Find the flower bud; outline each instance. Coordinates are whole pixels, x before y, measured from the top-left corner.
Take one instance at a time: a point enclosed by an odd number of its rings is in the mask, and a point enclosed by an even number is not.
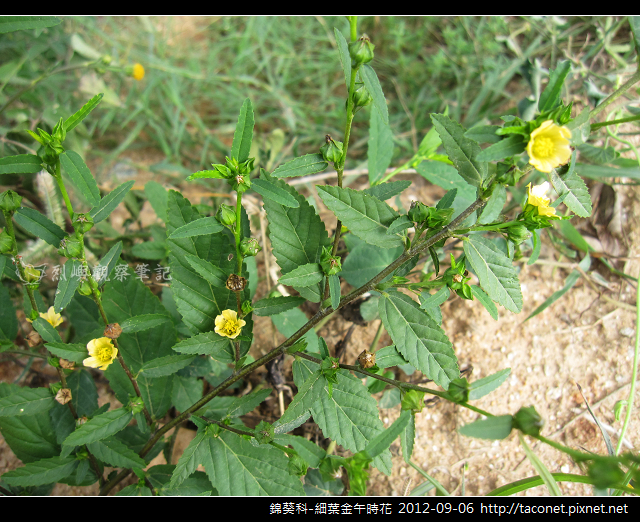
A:
[[[411,411],[413,414],[421,412],[424,407],[424,400],[425,392],[417,390],[408,390],[402,398],[401,403],[401,410]]]
[[[130,410],[134,415],[142,412],[144,408],[144,404],[142,398],[140,397],[132,397],[129,402],[128,406]]]
[[[456,378],[449,383],[448,394],[450,398],[453,402],[460,403],[464,403],[468,401],[469,393],[469,384],[466,378]]]
[[[247,176],[254,170],[254,166],[255,158],[250,158],[238,165],[238,173],[242,175]]]
[[[91,287],[89,283],[86,279],[82,280],[78,288],[78,293],[85,296],[90,296],[92,295],[92,291]]]
[[[54,126],[52,134],[53,139],[59,143],[63,143],[66,138],[66,131],[64,123],[64,119],[61,117],[58,123]]]
[[[369,92],[364,85],[365,84],[357,81],[354,92],[352,96],[352,100],[355,107],[363,107],[368,105],[372,102],[372,98]]]
[[[253,257],[257,255],[262,249],[255,238],[246,238],[241,241],[240,246],[240,252],[243,257]]]
[[[0,234],[0,254],[8,253],[12,251],[13,245],[13,241],[11,237],[5,229]]]
[[[69,361],[62,358],[60,358],[59,361],[60,367],[64,369],[68,369],[71,370],[75,368],[75,364],[73,361]]]
[[[90,214],[85,214],[79,213],[74,215],[73,226],[77,236],[79,236],[87,232],[92,228],[94,223],[93,219]]]
[[[58,251],[59,255],[69,258],[77,258],[82,257],[83,251],[83,243],[77,238],[72,236],[68,236],[62,239]]]
[[[325,143],[320,149],[321,154],[322,154],[325,161],[335,163],[339,161],[342,157],[343,153],[343,142],[333,140],[330,135],[325,135]]]
[[[266,421],[261,421],[256,427],[254,432],[256,441],[260,444],[267,444],[274,440],[274,427]]]
[[[526,227],[522,224],[517,224],[512,226],[507,229],[507,238],[515,244],[518,245],[526,240],[531,237],[531,234]]]
[[[22,197],[18,194],[12,190],[8,190],[0,194],[0,210],[6,212],[13,213],[21,207]]]
[[[25,279],[27,283],[35,283],[39,282],[42,276],[41,271],[32,266],[28,265],[29,266],[25,266],[24,273],[25,271]]]
[[[533,406],[528,407],[522,407],[513,417],[513,426],[524,434],[534,436],[538,436],[542,427],[545,423]]]
[[[58,368],[60,367],[59,360],[58,358],[54,357],[49,357],[47,360],[48,363],[53,367]]]
[[[368,36],[364,33],[359,39],[354,42],[349,43],[349,52],[355,66],[368,63],[373,60],[375,44],[372,44]]]
[[[225,204],[221,204],[219,209],[216,215],[216,219],[225,226],[229,226],[233,225],[236,221],[236,213],[235,209],[230,206]]]
[[[101,59],[103,64],[108,65],[110,65],[112,61],[112,57],[110,55],[106,54],[107,55],[103,55]]]
[[[299,477],[306,475],[308,469],[308,465],[305,460],[298,455],[294,454],[289,457],[288,467],[288,471],[289,475]]]
[[[325,275],[329,276],[337,274],[342,271],[341,261],[340,257],[331,255],[331,247],[323,247],[323,251],[321,255],[320,264]]]
[[[429,208],[421,202],[417,201],[412,201],[408,214],[410,220],[416,223],[422,223],[426,220],[429,215]]]
[[[247,300],[241,304],[242,315],[245,316],[252,312],[254,309],[252,305],[251,301]]]
[[[249,174],[238,174],[228,182],[237,193],[241,194],[249,190],[251,186],[251,182],[249,178]]]

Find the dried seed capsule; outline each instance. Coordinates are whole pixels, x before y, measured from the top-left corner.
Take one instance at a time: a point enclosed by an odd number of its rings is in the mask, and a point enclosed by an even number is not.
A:
[[[235,274],[231,274],[228,278],[226,284],[226,288],[234,292],[238,292],[243,291],[247,284],[247,280],[243,277],[239,276]]]
[[[104,332],[104,336],[110,339],[117,339],[122,333],[122,329],[118,323],[111,323],[106,326]]]
[[[367,369],[375,366],[376,358],[376,354],[368,351],[366,348],[358,357],[358,362],[363,369]]]

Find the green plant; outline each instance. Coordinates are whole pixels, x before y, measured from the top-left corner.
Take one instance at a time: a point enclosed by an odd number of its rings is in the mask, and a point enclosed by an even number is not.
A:
[[[13,155],[0,160],[0,174],[17,175],[46,171],[56,183],[67,209],[69,233],[36,210],[26,206],[18,193],[9,189],[0,195],[5,227],[1,236],[0,273],[23,285],[25,313],[37,334],[29,351],[15,345],[17,322],[11,297],[3,290],[2,351],[46,359],[56,370],[61,382],[36,389],[0,384],[0,426],[7,442],[26,466],[2,475],[2,493],[11,494],[60,482],[78,485],[98,483],[105,495],[133,471],[140,480],[119,494],[304,494],[301,478],[311,470],[327,490],[341,491],[340,468],[345,468],[350,495],[366,495],[369,467],[391,472],[390,445],[400,437],[404,460],[411,464],[416,418],[424,406],[425,394],[439,397],[487,417],[459,429],[463,435],[502,440],[514,430],[559,449],[584,466],[590,485],[630,493],[629,482],[637,477],[637,454],[600,456],[564,447],[540,435],[542,420],[532,406],[498,417],[470,403],[498,388],[509,375],[509,368],[471,383],[461,377],[456,355],[443,329],[440,307],[454,291],[461,299],[477,300],[495,317],[498,305],[517,314],[524,301],[513,262],[530,249],[529,264],[539,256],[542,231],[552,232],[572,216],[560,214],[560,203],[582,218],[592,213],[587,185],[576,172],[577,154],[569,150],[588,141],[593,118],[640,80],[638,71],[597,107],[572,117],[572,103],[565,104],[561,95],[571,63],[561,62],[551,71],[548,85],[520,115],[504,115],[502,126],[478,125],[468,130],[445,114],[431,114],[432,127],[407,163],[429,179],[456,185],[433,208],[419,202],[399,212],[385,202],[408,188],[411,182],[390,180],[399,170],[385,174],[393,156],[388,106],[376,71],[369,65],[376,49],[368,37],[359,34],[355,15],[349,20],[349,42],[337,28],[334,33],[347,91],[344,128],[339,140],[328,135],[320,152],[299,156],[273,169],[251,157],[255,115],[250,98],[242,103],[229,155],[210,169],[192,174],[187,180],[223,180],[235,194],[235,206],[193,206],[181,193],[154,186],[147,195],[167,230],[152,232],[154,241],[132,248],[145,259],[169,260],[171,282],[160,299],[149,291],[127,264],[122,264],[123,242],[114,242],[92,271],[86,251],[95,230],[126,197],[134,182],[127,182],[104,196],[81,156],[67,146],[67,136],[103,99],[97,94],[76,113],[30,135],[41,144],[37,154]],[[343,363],[312,328],[369,292],[375,310],[395,344],[377,350],[378,336],[357,367]],[[283,356],[292,356],[296,395],[277,421],[248,428],[240,418],[260,405],[272,391],[264,387],[237,399],[222,394],[257,370]],[[261,250],[243,203],[243,196],[254,191],[264,199],[270,243],[282,274],[280,283],[294,289],[300,296],[275,295],[254,301],[250,260]],[[15,224],[53,247],[67,259],[48,312],[39,289],[42,272],[21,259]],[[289,334],[287,340],[256,359],[248,354],[253,342],[253,316],[274,317],[274,324],[307,301],[318,304],[317,312]],[[343,185],[354,119],[364,114],[370,105],[369,188],[359,192]],[[283,179],[323,172],[331,163],[337,171],[337,185],[317,186],[318,196],[338,220],[332,237],[311,204]],[[361,375],[398,390],[402,414],[385,430],[375,402]],[[199,428],[196,436],[174,466],[145,467],[162,450],[170,462],[172,447],[167,431],[189,420]],[[341,457],[291,432],[312,417],[325,436],[352,453]],[[98,407],[95,381],[82,364],[102,370],[122,408]],[[383,370],[398,365],[414,367],[440,388],[417,385],[390,378]],[[505,211],[506,192],[530,183],[518,211]],[[550,491],[557,491],[555,480],[521,438],[522,444]],[[61,170],[86,200],[85,212],[75,211]],[[551,202],[529,159],[544,171],[559,198]],[[444,246],[450,238],[463,245],[445,270]],[[62,338],[56,328],[65,309],[74,329]],[[343,295],[340,278],[348,269],[357,275],[342,277],[355,289]],[[381,271],[370,261],[379,251],[386,260]],[[23,443],[25,433],[37,439],[34,450]],[[122,470],[104,478],[105,464]],[[339,254],[343,236],[349,253],[344,260]],[[596,124],[604,128],[619,123],[619,119]],[[591,261],[587,253],[580,266],[584,271]],[[637,19],[630,19],[637,39],[638,32]],[[443,486],[426,476],[442,493]],[[206,474],[194,470],[203,463]]]

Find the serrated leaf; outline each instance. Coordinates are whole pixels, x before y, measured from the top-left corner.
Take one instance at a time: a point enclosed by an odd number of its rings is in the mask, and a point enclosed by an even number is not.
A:
[[[551,173],[551,181],[558,195],[563,198],[563,203],[572,211],[577,215],[581,217],[590,217],[592,210],[591,198],[585,182],[579,177],[575,171],[575,163],[576,153],[574,149],[572,154],[570,168],[566,175],[559,176],[554,168]]]
[[[299,203],[289,192],[266,180],[262,179],[253,179],[251,187],[264,198],[273,200],[283,206],[291,208],[299,208]]]
[[[365,64],[360,67],[360,75],[364,83],[367,90],[371,96],[374,104],[380,115],[381,119],[384,124],[388,125],[389,121],[388,113],[388,109],[381,85],[376,73],[370,65]]]
[[[115,267],[119,259],[123,246],[122,241],[118,241],[103,257],[93,271],[94,278],[99,287],[104,284]]]
[[[459,434],[467,436],[482,439],[497,440],[506,438],[510,433],[512,429],[512,415],[504,415],[502,416],[490,417],[486,419],[467,424],[458,429]]]
[[[628,19],[632,30],[634,45],[635,43],[636,55],[640,57],[640,16],[629,16]]]
[[[380,368],[386,368],[394,366],[400,366],[404,365],[408,363],[397,350],[395,346],[393,345],[382,348],[376,352],[376,365]]]
[[[26,207],[21,207],[13,215],[15,222],[30,233],[43,240],[56,248],[58,248],[62,239],[67,235],[61,228],[39,212],[33,209]]]
[[[228,274],[216,266],[209,262],[190,254],[186,254],[185,259],[197,273],[201,276],[209,283],[215,287],[222,288],[226,288],[226,282],[228,278]]]
[[[228,338],[221,336],[214,332],[206,332],[184,340],[173,346],[174,350],[180,353],[187,354],[197,354],[208,355],[219,362],[230,363],[235,361],[235,357]]]
[[[194,355],[171,355],[154,359],[144,364],[141,370],[146,377],[153,378],[166,376],[175,373],[189,365],[194,359]]]
[[[476,400],[487,395],[499,387],[507,379],[511,372],[511,368],[506,368],[488,376],[470,383],[469,392],[469,400]]]
[[[310,375],[299,388],[293,400],[289,405],[283,415],[274,424],[274,428],[289,425],[292,421],[303,417],[305,413],[309,411],[313,405],[325,392],[325,387],[328,381],[319,369]]]
[[[300,204],[300,208],[293,208],[285,207],[271,200],[264,200],[264,205],[269,223],[269,235],[273,250],[283,275],[287,274],[302,265],[318,262],[322,248],[329,244],[329,239],[324,225],[314,210],[304,198],[293,189],[281,180],[274,180],[273,183],[289,192]]]
[[[70,259],[63,265],[62,272],[59,279],[54,301],[54,309],[56,313],[61,312],[71,301],[80,283],[80,267],[83,266],[81,262],[75,259]]]
[[[203,381],[200,380],[194,377],[184,377],[177,375],[173,380],[173,386],[171,396],[172,403],[178,411],[182,412],[188,409],[202,397],[203,389]]]
[[[315,469],[309,469],[305,477],[304,489],[307,496],[321,496],[336,497],[342,495],[344,490],[344,486],[341,479],[337,479],[325,480],[319,470]]]
[[[156,327],[170,320],[169,316],[162,314],[144,314],[131,317],[125,320],[120,324],[123,333],[128,334],[136,332],[145,331]]]
[[[166,221],[166,213],[168,198],[167,190],[158,182],[151,180],[145,184],[144,191],[148,200],[158,217],[164,222]]]
[[[53,16],[2,16],[0,19],[0,34],[22,30],[42,29],[44,28],[56,26],[62,22],[60,18]]]
[[[394,148],[393,134],[388,124],[385,124],[379,111],[371,111],[368,147],[368,171],[369,181],[371,185],[383,177],[392,160]]]
[[[169,239],[174,239],[191,237],[218,233],[225,228],[217,221],[215,217],[205,217],[200,219],[196,220],[176,229],[169,235]]]
[[[340,275],[345,280],[351,285],[358,288],[368,282],[382,270],[388,266],[402,254],[402,247],[390,249],[383,249],[361,242],[352,250],[343,263],[343,269]]]
[[[176,466],[172,474],[171,480],[168,485],[169,489],[177,487],[185,481],[189,476],[195,472],[197,467],[203,462],[205,452],[209,450],[208,441],[208,436],[206,430],[199,430],[195,438],[189,444],[180,457]]]
[[[35,330],[38,332],[45,342],[60,342],[61,338],[59,333],[48,321],[41,317],[39,317],[34,320],[32,324]]]
[[[295,308],[270,317],[279,332],[287,338],[291,337],[295,333],[308,322],[307,316],[299,308]],[[307,352],[319,352],[318,337],[312,327],[303,337],[307,342]]]
[[[328,276],[329,284],[331,305],[334,310],[337,310],[339,306],[341,297],[341,288],[340,283],[339,276],[335,274]]]
[[[432,114],[431,118],[437,131],[441,138],[446,152],[449,158],[453,163],[461,177],[468,183],[476,187],[480,187],[488,175],[487,163],[478,160],[477,157],[480,154],[481,150],[478,144],[465,136],[466,129],[461,125],[453,121],[443,114]]]
[[[498,310],[495,304],[484,291],[479,287],[471,284],[471,289],[473,296],[477,298],[480,303],[484,306],[494,320],[498,320]]]
[[[549,82],[540,96],[538,107],[539,111],[543,112],[554,109],[559,104],[563,85],[568,74],[569,74],[571,67],[571,63],[569,59],[558,63],[556,69],[550,72]]]
[[[74,186],[87,200],[93,207],[99,205],[101,200],[99,189],[95,179],[87,166],[79,154],[70,149],[59,156],[61,164],[71,179]]]
[[[578,116],[569,122],[566,126],[571,132],[570,144],[573,146],[579,146],[586,142],[591,132],[590,119],[590,107],[585,107]]]
[[[301,266],[289,272],[280,278],[279,282],[284,285],[296,287],[307,287],[316,284],[322,280],[324,276],[321,266],[317,263],[310,263]]]
[[[465,132],[465,136],[479,143],[497,143],[501,141],[501,137],[495,133],[502,128],[496,125],[479,125],[473,127]]]
[[[226,179],[222,173],[217,170],[202,170],[204,171],[199,171],[190,175],[187,179],[187,181],[191,181],[195,179]]]
[[[456,357],[449,340],[440,326],[409,297],[396,291],[391,291],[379,301],[379,314],[397,349],[414,367],[421,371],[437,384],[447,389],[450,381],[460,376]]]
[[[82,120],[86,118],[91,111],[99,104],[104,96],[104,94],[100,93],[95,96],[88,101],[84,106],[71,116],[65,120],[64,125],[65,131],[68,132],[77,126]]]
[[[91,209],[90,214],[96,224],[108,217],[122,201],[135,182],[133,179],[120,185],[108,194],[103,197],[98,205]]]
[[[375,197],[381,201],[385,201],[401,193],[412,184],[410,180],[400,180],[399,181],[387,182],[372,186],[362,191],[365,194]]]
[[[376,401],[361,381],[346,370],[339,370],[336,375],[338,382],[333,384],[333,392],[330,398],[327,384],[324,388],[324,392],[311,410],[314,420],[321,429],[325,437],[330,438],[347,449],[355,453],[364,449],[370,440],[383,431],[384,427],[380,419]],[[297,386],[301,386],[308,377],[319,368],[318,364],[301,359],[294,362],[294,380]],[[391,468],[390,452],[386,451],[374,459],[374,465],[386,474],[390,474]]]
[[[522,309],[522,295],[519,281],[511,260],[492,242],[478,235],[473,235],[463,242],[465,255],[478,278],[483,289],[491,299],[514,313],[519,313]]]
[[[310,154],[296,158],[285,163],[274,170],[272,176],[276,178],[281,178],[299,176],[306,176],[322,172],[327,168],[328,163],[321,154],[317,153],[318,154]]]
[[[275,436],[275,441],[280,444],[292,446],[301,457],[308,463],[310,468],[317,468],[320,464],[320,463],[327,455],[326,451],[312,441],[308,440],[304,437],[286,434],[284,434]]]
[[[498,161],[508,157],[523,153],[527,144],[524,140],[523,136],[514,134],[484,149],[477,155],[476,159],[479,161]]]
[[[336,40],[338,50],[340,59],[345,77],[345,81],[347,89],[349,89],[351,77],[351,59],[349,51],[347,42],[344,36],[341,31],[334,27],[334,33]]]
[[[408,425],[412,414],[408,411],[403,411],[393,424],[380,433],[370,441],[362,452],[370,458],[374,458],[379,455],[389,447],[402,433]]]
[[[0,417],[19,416],[23,416],[32,415],[46,411],[53,407],[55,400],[51,392],[48,388],[21,388],[19,391],[7,397],[0,399]]]
[[[8,290],[4,285],[0,284],[0,339],[4,338],[12,342],[16,338],[18,331],[18,323],[15,309],[10,296]]]
[[[236,159],[241,163],[248,160],[253,136],[254,114],[251,100],[248,98],[243,102],[234,134],[233,142],[231,152],[231,156]]]
[[[91,419],[79,427],[65,439],[64,445],[72,447],[90,443],[107,438],[124,429],[129,423],[133,417],[132,413],[126,408],[120,408],[99,415]]]
[[[477,222],[480,224],[487,224],[496,221],[501,213],[507,198],[506,193],[506,189],[504,185],[499,184],[494,190],[491,196],[482,210]]]
[[[39,172],[43,169],[42,165],[42,161],[37,155],[23,154],[25,155],[7,156],[9,157],[0,158],[0,175],[5,174],[16,174],[35,173]]]
[[[176,488],[169,488],[171,477],[176,465],[157,465],[152,467],[146,471],[146,476],[154,487],[157,495],[164,496],[190,496],[202,494],[205,492],[210,492],[214,489],[205,473],[196,471]]]
[[[262,299],[253,304],[253,313],[258,316],[268,316],[275,315],[288,310],[298,307],[306,301],[304,298],[291,296],[280,296],[278,297],[268,298]]]
[[[227,415],[231,417],[239,417],[252,411],[262,403],[266,398],[270,396],[273,390],[269,388],[258,390],[244,396],[236,398],[227,410]]]
[[[156,260],[158,261],[164,259],[168,254],[167,246],[165,242],[151,241],[148,242],[140,243],[133,246],[130,251],[135,257],[147,260]]]
[[[446,302],[450,295],[450,291],[448,287],[444,286],[434,294],[430,294],[428,291],[424,291],[419,295],[420,304],[420,308],[426,311],[429,315],[438,325],[442,325],[442,318],[441,305]]]
[[[331,186],[317,186],[319,196],[325,204],[352,233],[369,244],[383,248],[392,248],[402,245],[401,238],[387,234],[388,227],[399,215],[385,203],[373,197],[351,189]]]
[[[61,457],[57,456],[51,458],[29,463],[22,467],[6,473],[1,477],[3,481],[12,486],[21,486],[23,487],[43,485],[57,482],[73,473],[79,462],[75,457]]]
[[[601,165],[609,164],[618,158],[620,155],[613,146],[603,147],[597,147],[587,143],[585,143],[576,148],[580,153],[580,154],[592,162]]]
[[[391,223],[386,233],[390,235],[400,234],[406,230],[414,226],[413,222],[405,215],[401,215]]]
[[[409,463],[413,452],[415,441],[415,415],[411,415],[409,422],[406,427],[400,438],[403,457],[405,463]]]
[[[83,364],[83,360],[89,357],[88,350],[85,344],[70,344],[59,342],[50,342],[45,344],[48,350],[55,355],[62,358],[73,362],[79,365]]]
[[[114,467],[131,468],[135,467],[144,469],[148,464],[135,452],[129,448],[116,438],[112,439],[102,440],[91,443],[87,445],[90,452],[101,461]]]

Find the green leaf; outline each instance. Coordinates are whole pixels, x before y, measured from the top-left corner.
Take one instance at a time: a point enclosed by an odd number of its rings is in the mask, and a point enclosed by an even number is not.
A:
[[[350,86],[351,74],[351,59],[349,51],[347,42],[341,31],[334,27],[334,32],[335,36],[340,59],[345,77],[345,82],[348,90]]]
[[[370,458],[374,458],[390,447],[393,442],[397,438],[404,432],[408,425],[412,416],[411,412],[407,411],[403,411],[395,422],[390,426],[371,440],[362,452]]]
[[[118,241],[103,257],[93,271],[93,275],[99,287],[106,282],[117,263],[121,254],[123,245],[122,241]]]
[[[290,497],[305,494],[302,485],[298,477],[291,476],[288,472],[288,466],[289,460],[283,452],[271,446],[254,447],[251,443],[242,437],[224,430],[218,437],[209,436],[205,439],[209,446],[204,454],[203,464],[210,480],[220,495],[254,496],[258,495]]]
[[[20,486],[25,487],[32,486],[36,486],[58,482],[67,477],[75,470],[79,462],[75,457],[56,457],[40,460],[35,462],[29,463],[22,467],[6,473],[1,477],[3,481],[12,486]]]
[[[342,495],[344,490],[344,486],[341,479],[325,480],[318,469],[309,469],[307,474],[305,477],[304,489],[307,496],[321,496],[336,497]]]
[[[34,328],[41,336],[45,342],[60,342],[61,338],[59,333],[48,321],[41,317],[39,317],[34,320],[32,324]]]
[[[498,161],[508,157],[523,153],[527,144],[524,140],[523,136],[514,134],[486,148],[479,153],[476,158],[479,161]],[[464,135],[468,137],[468,133]]]
[[[253,179],[251,187],[264,198],[270,199],[283,206],[293,208],[299,208],[299,203],[290,193],[274,184],[264,179]]]
[[[233,142],[231,152],[231,156],[236,159],[241,163],[248,160],[253,136],[254,116],[251,100],[247,98],[242,105],[234,134]]]
[[[505,185],[501,185],[496,186],[493,192],[478,219],[478,224],[486,224],[494,222],[499,218],[507,198]]]
[[[512,415],[504,415],[502,416],[490,417],[486,419],[467,424],[458,429],[459,434],[466,436],[483,439],[497,440],[506,438],[510,433],[512,429]]]
[[[327,384],[327,380],[320,370],[316,370],[306,379],[302,385],[298,387],[298,391],[293,400],[289,405],[283,415],[274,424],[274,428],[281,427],[287,431],[290,431],[299,426],[298,420],[304,418],[307,413],[318,399],[325,393],[325,388]]]
[[[153,378],[161,377],[173,374],[186,367],[194,360],[194,356],[189,354],[185,355],[171,355],[154,359],[144,364],[141,370],[146,377]]]
[[[636,53],[637,57],[640,57],[640,16],[629,16],[628,18],[632,31],[634,44],[635,44]]]
[[[288,310],[298,307],[306,301],[304,298],[291,296],[279,296],[281,297],[266,298],[260,300],[253,304],[253,313],[257,316],[262,316],[260,317],[275,315]]]
[[[15,309],[10,296],[8,290],[4,285],[0,284],[0,338],[3,338],[12,341],[16,338],[18,331],[18,323]]]
[[[217,221],[215,217],[205,217],[191,222],[174,230],[168,237],[170,239],[174,239],[191,237],[212,234],[218,233],[225,228]]]
[[[461,177],[453,166],[437,161],[425,161],[416,166],[416,171],[423,177],[432,183],[441,187],[450,192],[454,190],[457,191],[447,208],[455,207],[452,201],[464,200],[465,208],[476,199],[476,189],[470,185]]]
[[[209,451],[209,438],[206,430],[199,430],[195,438],[189,444],[180,457],[178,462],[172,474],[168,487],[173,488],[177,487],[181,484],[191,475],[195,472],[197,467],[204,461],[206,453]]]
[[[156,327],[170,320],[169,315],[159,314],[145,314],[141,315],[133,316],[120,323],[123,333],[128,334],[136,332],[145,331]]]
[[[63,22],[60,18],[53,16],[0,16],[0,34],[22,30],[42,29],[55,26]]]
[[[329,245],[329,239],[324,225],[313,208],[294,188],[279,180],[275,180],[273,183],[289,192],[301,205],[297,208],[289,208],[268,199],[263,201],[269,223],[269,235],[273,250],[283,275],[287,274],[302,265],[318,262],[323,246]]]
[[[565,284],[563,288],[555,292],[531,313],[525,320],[525,322],[537,315],[553,304],[574,286],[580,277],[581,273],[577,270],[573,270],[569,275],[565,281]],[[580,268],[584,271],[588,270],[591,263],[591,258],[587,254],[579,264]]]
[[[331,305],[334,310],[337,310],[340,304],[341,294],[341,289],[339,277],[338,275],[328,275],[330,292]]]
[[[599,165],[604,165],[612,162],[617,159],[620,155],[612,145],[605,148],[597,147],[586,143],[581,145],[577,149],[581,155],[581,160],[583,156],[590,161]]]
[[[401,193],[412,184],[410,180],[401,180],[399,181],[387,182],[372,186],[362,191],[363,193],[376,198],[381,201],[385,201]]]
[[[476,187],[480,187],[485,180],[488,174],[487,162],[478,161],[477,156],[480,154],[481,150],[478,144],[465,136],[466,129],[458,123],[453,121],[443,114],[432,114],[431,118],[437,131],[441,138],[446,152],[449,158],[453,163],[461,177],[468,183]]]
[[[400,234],[406,230],[414,226],[413,222],[405,215],[401,215],[390,224],[388,231],[387,229],[387,234],[391,235]]]
[[[120,185],[108,194],[103,197],[98,205],[91,209],[90,214],[96,224],[105,219],[111,214],[124,198],[135,182],[133,179]]]
[[[220,288],[226,288],[226,282],[228,278],[228,274],[216,266],[209,262],[190,254],[186,254],[185,259],[193,269],[209,283],[215,287]]]
[[[391,249],[383,249],[361,242],[350,252],[343,264],[343,270],[339,275],[351,285],[357,288],[365,284],[390,264],[402,254],[403,248],[399,247]]]
[[[80,283],[80,278],[82,263],[75,259],[69,259],[63,266],[62,273],[59,279],[54,301],[54,309],[56,313],[61,312],[71,301]]]
[[[591,132],[590,119],[590,107],[585,107],[578,116],[569,122],[566,126],[571,132],[570,146],[578,147],[587,141]]]
[[[127,408],[120,408],[99,415],[91,419],[79,427],[65,439],[64,445],[72,447],[86,444],[108,438],[122,430],[129,424],[133,417],[132,413]]]
[[[313,442],[303,437],[286,434],[282,434],[275,437],[275,441],[280,444],[292,446],[301,457],[308,463],[311,468],[317,468],[323,459],[327,457],[326,451]]]
[[[62,239],[67,235],[61,228],[39,212],[33,209],[26,207],[20,207],[14,214],[14,218],[17,224],[35,236],[43,240],[56,248],[58,248]]]
[[[21,388],[20,390],[7,397],[0,399],[0,417],[32,415],[46,411],[52,408],[55,403],[54,397],[48,388]]]
[[[161,260],[168,256],[167,246],[165,242],[151,241],[134,245],[131,249],[130,252],[136,257],[147,260]]]
[[[291,337],[295,333],[309,321],[307,317],[299,308],[295,308],[270,317],[279,332],[287,338]],[[316,353],[319,351],[318,338],[313,327],[303,337],[307,342],[307,352]]]
[[[469,400],[476,400],[487,395],[499,387],[503,383],[504,383],[510,374],[511,370],[510,368],[506,368],[488,376],[470,383],[469,392]]]
[[[367,90],[370,94],[373,100],[374,105],[378,111],[382,120],[385,125],[389,125],[388,109],[385,97],[379,80],[376,73],[370,65],[365,64],[360,67],[360,75],[364,83]]]
[[[301,266],[289,272],[281,277],[279,281],[282,284],[295,287],[307,287],[319,283],[324,277],[321,266],[317,263],[310,263]]]
[[[158,217],[164,222],[166,222],[166,215],[168,199],[168,194],[166,189],[158,182],[152,180],[147,182],[144,188],[145,195]]]
[[[252,411],[262,403],[266,398],[270,396],[273,391],[270,387],[263,389],[254,391],[244,396],[236,398],[229,407],[226,414],[231,417],[239,417]]]
[[[214,489],[205,473],[196,471],[176,488],[170,488],[169,485],[175,466],[163,464],[154,466],[146,471],[146,476],[154,487],[157,495],[164,496],[193,496],[211,493]]]
[[[405,463],[409,463],[413,452],[415,441],[415,415],[410,415],[409,422],[401,435],[401,445],[403,457]]]
[[[383,248],[391,248],[403,245],[401,239],[396,236],[387,234],[388,227],[399,216],[389,205],[373,197],[351,189],[331,186],[317,186],[319,196],[325,204],[351,232],[364,241],[369,244]]]
[[[91,443],[87,446],[90,452],[101,461],[114,467],[131,468],[135,467],[144,469],[148,464],[132,450],[116,438],[112,439],[102,440]]]
[[[298,157],[285,163],[274,170],[272,176],[276,178],[281,178],[299,176],[306,176],[322,172],[327,168],[328,164],[321,153],[316,153]]]
[[[495,133],[502,128],[496,125],[478,125],[473,127],[465,132],[465,136],[470,139],[479,143],[497,143],[501,141],[501,137]]]
[[[71,116],[65,120],[64,125],[65,131],[68,132],[75,128],[81,121],[85,119],[88,115],[101,101],[105,94],[100,93],[95,96],[88,101],[83,107]]]
[[[522,434],[518,433],[520,441],[527,457],[544,482],[551,496],[562,496],[557,483],[548,469],[527,444]]]
[[[442,318],[441,305],[446,302],[450,295],[450,291],[448,287],[444,286],[434,294],[430,294],[427,290],[421,293],[419,298],[420,302],[420,308],[426,311],[429,316],[440,326],[442,323]]]
[[[447,389],[450,381],[460,376],[456,357],[449,340],[440,326],[409,297],[396,291],[391,291],[379,301],[379,314],[397,349],[414,367],[421,371],[437,384]]]
[[[471,285],[471,289],[473,296],[477,298],[480,303],[484,306],[494,320],[498,320],[498,310],[495,304],[484,291],[479,287],[475,285]]]
[[[470,263],[483,289],[491,299],[514,313],[520,313],[523,304],[519,281],[511,260],[492,242],[478,235],[472,235],[463,243],[466,258]]]
[[[202,397],[203,389],[203,381],[193,377],[183,377],[178,375],[173,378],[173,387],[171,395],[171,399],[173,404],[178,411],[183,412],[189,408]]]
[[[554,168],[551,173],[551,181],[558,195],[563,198],[563,203],[572,211],[577,215],[581,217],[590,217],[592,210],[591,198],[585,182],[579,177],[575,171],[575,161],[576,153],[574,149],[569,170],[566,175],[558,175]]]
[[[549,82],[542,93],[539,100],[538,107],[540,112],[543,112],[554,109],[559,104],[563,85],[565,80],[571,69],[571,63],[568,59],[559,63],[554,71],[550,71]]]
[[[545,481],[538,475],[530,477],[504,485],[488,493],[487,496],[507,496],[531,489],[537,486],[543,485]],[[557,473],[552,473],[553,478],[558,482],[568,482],[589,484],[593,484],[593,479],[587,476],[573,474]]]
[[[228,338],[221,336],[214,332],[206,332],[184,340],[173,346],[174,350],[180,353],[187,354],[197,354],[208,355],[219,362],[230,363],[235,361],[235,356]]]
[[[0,158],[0,175],[5,174],[16,174],[35,173],[39,172],[43,169],[42,164],[42,160],[36,155],[25,154],[21,155],[11,156]]]
[[[202,170],[204,171],[199,171],[190,175],[187,179],[187,181],[191,181],[195,179],[226,179],[224,175],[217,170]]]
[[[394,148],[393,134],[389,125],[384,123],[379,111],[371,111],[369,136],[368,145],[368,171],[369,181],[372,185],[379,179],[383,177],[392,160]]]
[[[69,176],[74,186],[88,201],[94,207],[99,206],[101,199],[99,189],[95,179],[79,154],[73,151],[69,150],[59,156],[62,165]]]
[[[382,348],[376,352],[376,365],[380,368],[386,368],[396,366],[400,366],[404,365],[408,363],[399,353],[394,345],[393,345]]]
[[[88,350],[85,344],[70,344],[59,342],[47,342],[45,345],[50,352],[57,356],[75,363],[81,365],[85,359],[89,357]]]

